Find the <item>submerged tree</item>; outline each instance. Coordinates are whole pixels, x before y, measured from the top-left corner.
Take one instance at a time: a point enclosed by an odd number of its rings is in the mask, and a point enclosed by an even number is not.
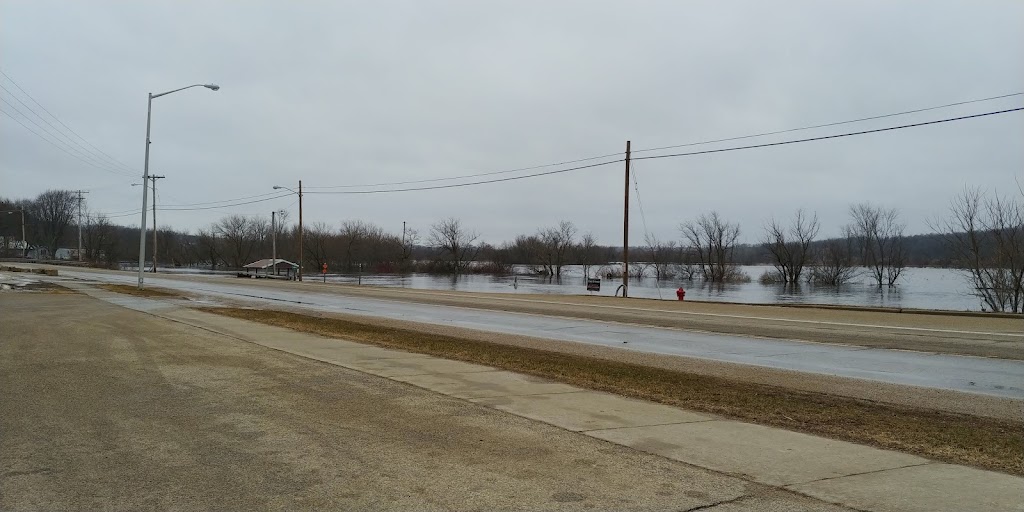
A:
[[[873,206],[867,202],[850,206],[851,223],[849,229],[858,245],[862,265],[868,268],[870,275],[880,288],[884,282],[890,287],[894,286],[905,267],[906,257],[904,246],[904,236],[905,224],[900,222],[898,210]]]
[[[439,255],[447,270],[453,274],[460,274],[466,270],[475,258],[479,249],[476,243],[479,237],[477,233],[464,228],[460,220],[453,217],[441,221],[432,225],[428,243],[439,251]]]
[[[967,190],[952,202],[949,218],[938,223],[943,233],[945,245],[953,252],[955,265],[968,274],[972,281],[976,294],[990,310],[1024,313],[1024,201],[1017,201],[996,195],[988,199],[977,189]]]
[[[697,260],[696,262],[705,280],[715,282],[722,282],[736,279],[742,276],[733,263],[734,252],[740,231],[740,225],[728,222],[721,218],[716,211],[709,214],[704,214],[694,221],[684,222],[680,226],[683,238],[688,242]]]
[[[811,244],[817,235],[820,226],[816,214],[808,216],[801,208],[796,213],[788,229],[773,218],[765,227],[765,236],[762,244],[772,257],[772,262],[778,274],[780,280],[785,283],[795,283],[799,282],[805,266],[810,263],[811,255]]]

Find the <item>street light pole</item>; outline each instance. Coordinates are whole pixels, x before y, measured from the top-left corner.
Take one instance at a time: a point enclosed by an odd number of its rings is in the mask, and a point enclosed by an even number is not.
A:
[[[145,238],[148,191],[147,183],[150,178],[149,173],[149,166],[151,123],[152,99],[193,87],[204,87],[214,91],[219,90],[219,86],[214,84],[196,84],[158,94],[148,93],[146,135],[146,145],[145,150],[144,173],[142,183],[143,196],[141,212],[140,233],[138,268],[138,289],[143,289],[144,280]]]
[[[153,93],[148,93],[145,151],[144,172],[142,183],[143,196],[141,214],[139,251],[138,266],[138,289],[143,290],[144,270],[146,217],[147,211],[148,189],[147,185],[149,178],[148,168],[149,164],[151,124],[151,109],[153,97]]]

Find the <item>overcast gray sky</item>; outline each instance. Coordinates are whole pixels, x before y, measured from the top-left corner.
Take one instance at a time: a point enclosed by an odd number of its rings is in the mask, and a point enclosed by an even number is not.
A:
[[[0,69],[88,142],[141,175],[147,95],[199,82],[219,83],[221,90],[192,89],[154,100],[151,171],[168,176],[158,183],[160,206],[208,202],[269,193],[273,185],[319,187],[430,179],[539,165],[624,151],[627,138],[640,149],[781,130],[1024,91],[1024,1],[539,2],[418,1],[404,2],[71,2],[1,0],[0,5]],[[849,204],[864,201],[900,209],[911,233],[928,231],[927,220],[946,211],[950,199],[969,185],[1010,193],[1024,177],[1024,112],[967,121],[784,147],[637,162],[635,167],[647,228],[662,239],[679,239],[678,223],[712,209],[741,224],[744,241],[756,241],[766,217],[787,217],[800,207],[819,213],[823,236],[837,235]],[[309,194],[305,198],[305,222],[364,219],[397,233],[403,220],[424,234],[440,218],[455,216],[493,242],[568,219],[606,244],[621,244],[622,163],[545,177],[453,189],[364,195]],[[140,207],[139,178],[94,168],[44,142],[5,115],[0,115],[0,197],[29,198],[49,188],[86,189],[91,209],[117,214]],[[691,148],[706,149],[839,133],[1024,106],[1024,95],[1011,98],[862,123]],[[158,213],[160,224],[195,230],[229,213],[264,215],[282,207],[298,218],[294,196],[232,208]],[[42,111],[1,75],[0,108],[42,133],[13,109]],[[641,244],[645,227],[633,192],[631,242]],[[113,218],[123,224],[138,224],[136,215]]]

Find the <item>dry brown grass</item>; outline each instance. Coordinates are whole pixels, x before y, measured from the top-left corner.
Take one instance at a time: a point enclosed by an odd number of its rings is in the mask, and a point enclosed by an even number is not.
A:
[[[142,297],[155,298],[173,298],[182,297],[182,295],[175,293],[152,288],[146,288],[139,290],[136,286],[117,284],[102,284],[98,287],[112,292]]]
[[[486,365],[547,378],[591,389],[605,391],[762,424],[910,453],[944,461],[1024,475],[1024,423],[928,410],[800,391],[609,360],[387,327],[280,311],[225,308],[203,308],[209,312],[310,333]]]

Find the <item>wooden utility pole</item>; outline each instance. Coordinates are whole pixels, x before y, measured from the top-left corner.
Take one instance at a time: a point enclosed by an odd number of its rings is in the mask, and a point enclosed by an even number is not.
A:
[[[297,280],[302,282],[302,271],[303,249],[303,224],[302,181],[299,180],[298,192],[299,200],[299,238],[298,236],[299,243]]]
[[[153,195],[152,207],[153,211],[153,252],[152,265],[153,267],[152,272],[157,273],[157,234],[156,205],[157,201],[156,186],[156,180],[166,178],[162,175],[151,175]]]
[[[89,192],[87,191],[78,190],[74,192],[77,194],[78,220],[78,261],[81,262],[83,261],[82,252],[82,203],[83,199],[82,194]]]
[[[623,251],[623,298],[628,297],[629,259],[628,257],[629,245],[629,192],[630,156],[631,152],[629,140],[626,144],[625,163],[624,210],[624,219],[623,230],[624,234]]]

